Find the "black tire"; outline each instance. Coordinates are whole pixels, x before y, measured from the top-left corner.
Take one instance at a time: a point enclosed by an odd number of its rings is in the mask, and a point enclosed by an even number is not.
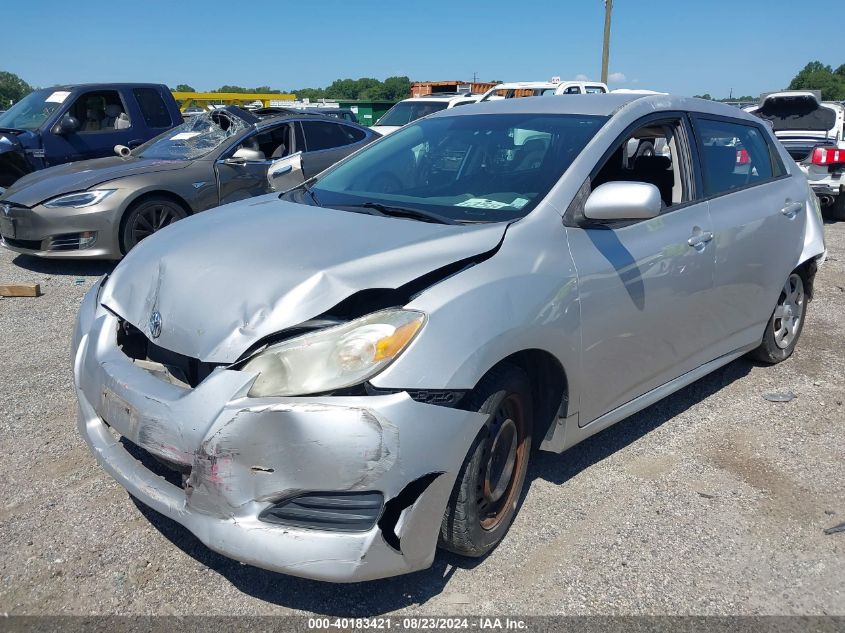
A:
[[[145,198],[131,206],[124,216],[121,227],[121,245],[124,254],[128,253],[138,242],[161,229],[177,221],[187,217],[188,213],[180,204],[171,199],[163,197]]]
[[[517,512],[522,496],[531,448],[533,413],[529,378],[520,368],[508,364],[502,364],[491,370],[467,397],[466,409],[492,414],[475,439],[462,465],[442,521],[440,535],[440,547],[464,556],[479,557],[494,549],[506,534]],[[489,490],[494,481],[495,487]]]
[[[781,292],[776,306],[769,320],[760,345],[748,355],[754,359],[765,364],[777,364],[789,358],[793,352],[802,332],[806,316],[808,302],[806,293],[807,281],[798,270],[790,274]],[[788,340],[778,334],[790,329],[790,335]],[[791,295],[797,299],[790,299],[789,290],[797,291],[798,295]],[[788,315],[784,310],[788,303]],[[796,309],[796,305],[801,309]]]
[[[831,220],[838,221],[845,221],[845,194],[841,193],[836,196],[833,204],[822,208],[822,212],[823,216]]]

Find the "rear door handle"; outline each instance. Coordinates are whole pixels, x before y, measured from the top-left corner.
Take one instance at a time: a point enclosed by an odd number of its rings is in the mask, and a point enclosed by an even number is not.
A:
[[[704,245],[712,240],[714,236],[712,232],[706,231],[696,233],[687,240],[688,244],[692,247],[697,248]]]
[[[781,210],[781,213],[787,217],[791,219],[795,217],[797,213],[801,211],[804,207],[803,203],[799,202],[795,202],[791,203],[787,203]]]

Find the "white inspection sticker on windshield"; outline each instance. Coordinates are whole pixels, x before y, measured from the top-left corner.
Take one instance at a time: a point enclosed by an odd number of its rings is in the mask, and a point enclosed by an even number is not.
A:
[[[510,206],[509,204],[493,200],[481,198],[471,198],[457,204],[454,206],[463,207],[469,207],[483,209],[498,209]]]
[[[56,91],[47,97],[45,101],[52,103],[63,103],[70,94],[70,91]]]
[[[170,140],[186,140],[198,136],[201,132],[181,132],[183,133],[178,133],[171,137]]]

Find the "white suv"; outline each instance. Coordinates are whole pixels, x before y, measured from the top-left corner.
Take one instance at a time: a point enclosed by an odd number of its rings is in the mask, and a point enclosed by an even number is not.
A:
[[[766,95],[759,104],[745,110],[771,123],[776,135],[799,166],[806,173],[812,188],[819,198],[824,213],[833,219],[845,220],[845,107],[837,102],[822,102],[818,93],[811,91],[786,91]]]
[[[482,95],[479,101],[484,101],[518,97],[534,96],[607,93],[608,89],[607,85],[601,82],[583,81],[562,81],[555,80],[547,82],[512,82],[499,84]]]
[[[479,95],[467,94],[441,93],[406,99],[396,104],[377,120],[375,124],[369,128],[382,135],[386,135],[415,120],[442,110],[459,106],[475,103],[479,100]]]

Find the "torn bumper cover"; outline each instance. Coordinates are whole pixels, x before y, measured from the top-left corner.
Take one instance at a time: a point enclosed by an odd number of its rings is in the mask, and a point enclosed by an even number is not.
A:
[[[140,501],[186,527],[211,549],[245,563],[298,576],[329,581],[361,581],[405,573],[428,567],[432,563],[443,512],[464,456],[486,417],[481,414],[414,402],[406,393],[367,397],[249,398],[245,396],[255,376],[246,372],[218,369],[193,390],[168,383],[131,361],[116,345],[117,317],[96,305],[96,288],[85,297],[73,340],[75,386],[79,402],[79,429],[101,466]],[[316,529],[261,520],[260,514],[282,500],[308,493],[331,494],[356,492],[380,493],[385,501],[376,524],[359,531]],[[183,485],[159,477],[131,453],[132,446],[181,470]]]

